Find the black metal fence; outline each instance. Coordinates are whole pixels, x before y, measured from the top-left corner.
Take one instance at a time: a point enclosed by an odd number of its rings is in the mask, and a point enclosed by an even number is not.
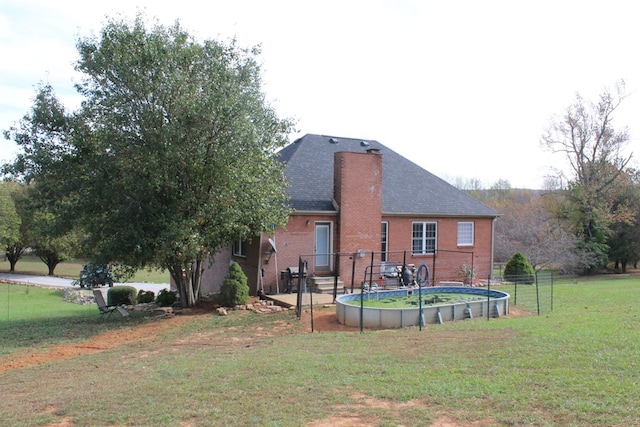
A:
[[[410,280],[415,280],[415,273],[405,276],[408,271],[402,269],[406,264],[408,250],[395,253],[388,252],[386,261],[375,263],[377,252],[365,252],[356,254],[346,253],[333,253],[324,255],[331,258],[333,265],[333,301],[341,291],[352,293],[364,290],[366,286],[374,286],[386,289],[408,284]],[[553,312],[553,293],[554,275],[549,272],[539,272],[531,274],[515,274],[504,276],[501,268],[498,277],[488,277],[487,288],[503,291],[510,294],[509,306],[520,308],[537,315]],[[297,291],[296,314],[299,320],[302,314],[303,300],[303,295],[308,294],[311,317],[311,330],[314,331],[313,310],[313,292],[307,281],[312,274],[314,257],[319,254],[299,255],[297,271],[289,277],[290,283]],[[453,260],[458,264],[466,264],[473,271],[473,252],[449,252],[436,263],[435,255],[427,265],[428,276],[425,281],[432,286],[436,284],[435,277],[436,265],[442,268]],[[339,287],[338,282],[341,269],[343,274],[350,275],[350,289]],[[356,270],[356,258],[368,260],[363,271]]]
[[[516,274],[506,277],[489,279],[488,286],[509,293],[511,297],[509,305],[521,308],[539,315],[552,312],[554,308],[554,295],[553,291],[554,283],[554,277],[552,272],[538,272],[534,274]]]

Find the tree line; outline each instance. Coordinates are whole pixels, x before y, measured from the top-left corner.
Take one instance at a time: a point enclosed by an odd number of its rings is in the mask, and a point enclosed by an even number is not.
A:
[[[632,154],[624,151],[630,139],[627,127],[616,131],[613,125],[614,114],[626,97],[624,82],[620,80],[613,90],[605,89],[595,101],[587,101],[577,94],[575,100],[562,115],[555,116],[540,140],[542,147],[565,158],[570,167],[569,171],[557,171],[557,175],[548,179],[543,190],[512,189],[506,180],[499,181],[488,190],[474,189],[469,192],[502,214],[496,222],[495,260],[504,262],[516,252],[523,252],[536,269],[549,268],[570,273],[592,274],[610,267],[625,273],[629,265],[636,267],[640,256],[640,172],[631,166]]]

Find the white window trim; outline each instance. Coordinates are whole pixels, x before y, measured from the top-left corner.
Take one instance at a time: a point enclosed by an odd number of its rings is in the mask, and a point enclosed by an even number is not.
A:
[[[437,249],[437,222],[433,221],[413,221],[411,231],[412,255],[431,255],[435,253]],[[413,231],[415,224],[419,224],[422,226],[421,247],[421,251],[417,252],[413,250],[413,246],[414,240]],[[431,237],[427,238],[426,233],[428,224],[434,226],[435,230],[434,236],[432,239]],[[433,241],[433,251],[427,252],[427,241]]]
[[[246,241],[245,241],[241,239],[238,239],[233,243],[232,248],[232,252],[233,256],[241,257],[246,258]]]
[[[389,245],[389,221],[382,221],[381,224],[381,261],[386,262],[388,257]],[[384,226],[384,235],[382,232],[382,226]]]
[[[457,239],[457,246],[474,246],[474,237],[475,231],[474,222],[470,221],[464,221],[458,222]],[[461,227],[470,226],[470,235],[467,235],[469,229],[465,229],[461,230]],[[471,240],[467,240],[468,237]]]

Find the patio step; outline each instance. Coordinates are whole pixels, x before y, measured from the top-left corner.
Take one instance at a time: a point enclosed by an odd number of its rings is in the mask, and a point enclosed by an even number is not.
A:
[[[334,282],[335,281],[333,276],[314,276],[310,278],[310,284],[313,290],[319,293],[333,294]],[[338,292],[340,295],[343,291],[344,286],[344,282],[338,276],[337,285]]]

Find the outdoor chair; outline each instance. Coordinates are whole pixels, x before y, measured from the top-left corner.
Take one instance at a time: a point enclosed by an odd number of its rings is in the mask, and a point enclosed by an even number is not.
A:
[[[110,316],[114,311],[118,311],[122,317],[129,316],[129,312],[123,307],[118,305],[107,305],[104,298],[103,293],[99,290],[93,290],[94,298],[97,304],[101,314],[106,314]]]

